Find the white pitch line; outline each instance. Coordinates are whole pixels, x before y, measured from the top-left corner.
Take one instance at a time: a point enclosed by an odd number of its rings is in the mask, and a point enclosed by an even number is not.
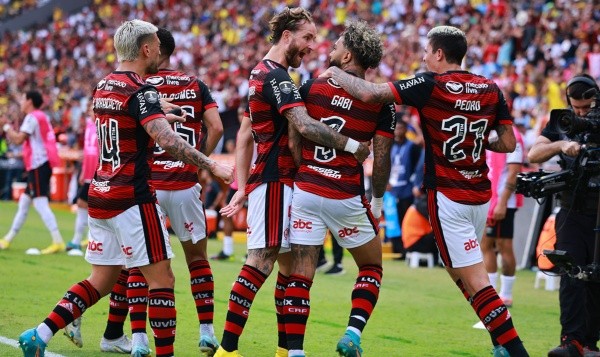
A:
[[[18,341],[13,339],[8,338],[3,336],[0,336],[0,343],[8,345],[17,348],[19,348]],[[65,356],[60,354],[47,351],[45,351],[45,356],[50,357],[67,357]]]

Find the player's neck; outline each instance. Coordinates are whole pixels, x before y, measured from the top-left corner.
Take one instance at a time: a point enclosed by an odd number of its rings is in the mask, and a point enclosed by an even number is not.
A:
[[[142,77],[143,77],[147,74],[144,66],[140,64],[135,61],[125,61],[120,63],[116,70],[119,71],[128,71],[133,72],[137,74]]]
[[[343,64],[341,69],[346,72],[362,79],[366,78],[365,77],[365,73],[366,71],[359,66],[355,65],[352,63],[346,63],[348,64]]]
[[[285,46],[273,45],[263,59],[265,60],[269,60],[275,62],[279,64],[285,68],[289,68],[289,64],[286,59],[285,54]]]
[[[459,71],[463,70],[461,66],[456,64],[446,63],[445,64],[441,64],[438,68],[438,73],[443,73],[451,71]]]

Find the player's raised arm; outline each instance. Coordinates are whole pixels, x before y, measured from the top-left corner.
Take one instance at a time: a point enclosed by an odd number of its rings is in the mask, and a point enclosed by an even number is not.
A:
[[[395,100],[394,94],[387,83],[373,83],[347,73],[338,67],[332,66],[327,69],[320,77],[328,77],[332,78],[343,88],[354,97],[368,103],[385,103],[394,102]]]

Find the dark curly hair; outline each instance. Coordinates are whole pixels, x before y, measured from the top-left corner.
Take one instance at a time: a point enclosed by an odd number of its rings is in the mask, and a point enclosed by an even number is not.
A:
[[[346,48],[356,59],[359,65],[364,68],[376,68],[380,63],[383,53],[383,46],[379,35],[374,28],[368,26],[366,22],[361,20],[356,21],[350,21],[346,23],[345,30],[343,34],[343,41]]]
[[[269,21],[270,29],[272,33],[270,40],[270,43],[277,44],[281,38],[284,31],[287,30],[294,32],[305,22],[314,23],[311,13],[305,9],[300,7],[290,8],[292,9],[286,7],[282,12],[276,15]]]

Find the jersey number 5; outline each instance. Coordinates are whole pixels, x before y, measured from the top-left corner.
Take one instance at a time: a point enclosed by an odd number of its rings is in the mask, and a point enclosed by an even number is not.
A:
[[[319,146],[315,146],[314,159],[319,162],[328,162],[336,158],[336,150],[332,148],[328,147]],[[331,116],[333,117],[321,118],[321,122],[331,127],[334,131],[340,132],[344,125],[346,121],[342,118],[337,116]]]
[[[452,137],[445,141],[443,145],[443,153],[449,162],[453,162],[466,159],[467,155],[464,149],[459,146],[467,139],[467,135],[473,137],[474,143],[472,154],[472,158],[473,162],[477,162],[481,157],[481,152],[483,148],[483,144],[484,134],[487,127],[488,121],[487,119],[482,119],[469,123],[467,118],[461,115],[457,115],[442,121],[442,130],[454,133]],[[467,130],[467,124],[468,126],[468,133]]]

